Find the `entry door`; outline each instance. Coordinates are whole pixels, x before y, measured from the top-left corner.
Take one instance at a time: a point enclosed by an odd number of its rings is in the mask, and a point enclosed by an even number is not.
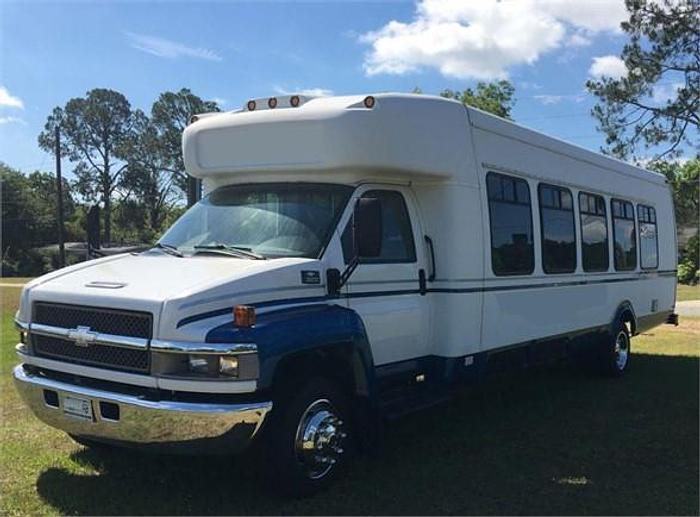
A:
[[[424,356],[428,354],[428,341],[430,318],[427,296],[419,294],[419,271],[426,268],[422,234],[410,191],[398,188],[366,186],[355,195],[362,197],[372,197],[380,200],[382,211],[382,225],[383,233],[381,253],[377,258],[363,259],[347,283],[348,305],[361,316],[367,332],[376,366]],[[343,253],[346,264],[353,255],[351,220],[342,234]]]

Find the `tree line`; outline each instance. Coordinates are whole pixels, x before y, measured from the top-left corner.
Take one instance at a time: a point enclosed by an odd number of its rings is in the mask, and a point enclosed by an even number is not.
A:
[[[60,137],[59,155],[73,163],[76,178],[72,186],[85,202],[101,203],[103,216],[104,242],[112,242],[112,208],[114,199],[134,201],[146,210],[148,226],[157,231],[161,228],[167,212],[186,190],[186,175],[181,153],[181,134],[194,114],[220,110],[215,102],[203,100],[184,87],[179,92],[163,92],[152,105],[150,115],[133,108],[125,96],[119,92],[107,89],[92,89],[83,97],[70,99],[64,107],[56,107],[48,117],[44,130],[38,137],[39,147],[50,154],[56,151],[56,129]]]
[[[97,88],[89,91],[84,96],[71,99],[62,107],[54,108],[38,138],[40,148],[53,155],[56,150],[56,130],[60,137],[60,156],[71,163],[74,181],[63,180],[63,198],[66,241],[85,241],[87,209],[98,203],[102,208],[102,239],[104,243],[151,242],[184,211],[184,201],[187,190],[187,178],[181,152],[181,134],[194,114],[221,110],[216,102],[204,100],[187,89],[160,94],[147,113],[133,106],[123,94],[114,90]],[[56,252],[36,249],[57,242],[56,204],[57,194],[55,174],[39,171],[26,175],[0,162],[0,177],[2,184],[2,276],[18,275],[31,276],[57,267]]]

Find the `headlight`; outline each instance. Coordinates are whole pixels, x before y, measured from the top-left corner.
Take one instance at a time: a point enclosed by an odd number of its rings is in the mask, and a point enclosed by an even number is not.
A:
[[[238,358],[234,356],[219,356],[219,372],[220,374],[234,377],[238,377]]]
[[[237,356],[231,356],[211,354],[201,355],[188,355],[188,367],[189,371],[198,374],[209,375],[213,376],[222,375],[230,377],[238,377],[239,367],[239,362]]]

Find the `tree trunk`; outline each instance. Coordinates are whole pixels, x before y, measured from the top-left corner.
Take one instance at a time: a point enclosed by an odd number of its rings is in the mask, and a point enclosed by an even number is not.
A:
[[[104,209],[104,241],[109,248],[111,241],[111,200],[110,195],[103,195]]]

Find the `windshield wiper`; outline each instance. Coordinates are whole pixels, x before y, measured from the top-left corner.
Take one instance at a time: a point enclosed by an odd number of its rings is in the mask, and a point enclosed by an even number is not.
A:
[[[194,249],[208,251],[219,251],[235,256],[248,258],[258,260],[266,260],[266,257],[254,252],[249,248],[232,245],[217,244],[215,245],[198,245],[194,246]]]
[[[157,242],[154,246],[154,247],[162,250],[166,253],[179,257],[183,257],[184,255],[179,251],[177,247],[172,245],[160,243],[161,242]]]

